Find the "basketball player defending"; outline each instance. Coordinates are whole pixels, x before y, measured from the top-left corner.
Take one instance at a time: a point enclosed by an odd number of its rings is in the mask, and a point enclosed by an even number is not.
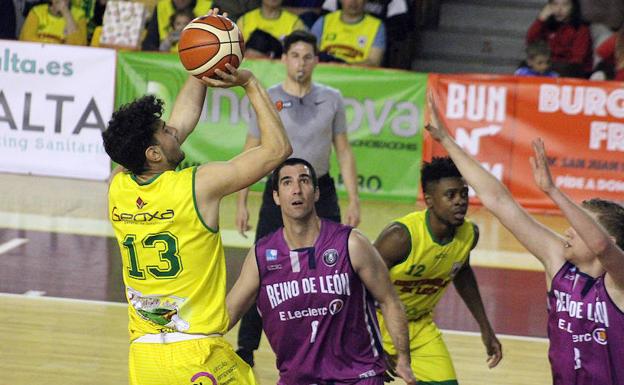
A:
[[[481,201],[522,244],[544,265],[548,289],[548,334],[550,342],[549,356],[555,385],[588,385],[592,384],[611,385],[622,384],[624,380],[624,244],[624,208],[616,203],[600,199],[590,199],[578,206],[554,184],[549,170],[543,142],[539,139],[533,142],[535,157],[531,159],[535,182],[558,206],[572,225],[562,237],[532,218],[513,198],[505,186],[487,171],[455,142],[440,119],[431,93],[428,99],[432,122],[426,128],[434,139],[443,145],[455,162],[468,183],[474,188]]]
[[[387,325],[398,352],[396,372],[408,384],[417,384],[410,368],[406,319],[400,302],[391,285],[386,267],[375,249],[363,235],[351,227],[317,217],[314,203],[320,197],[315,170],[306,160],[291,158],[275,169],[272,175],[273,197],[281,209],[284,226],[260,239],[246,257],[241,274],[227,298],[231,328],[255,300],[263,320],[263,329],[277,357],[277,364],[280,374],[279,385],[333,384],[382,385],[385,368],[382,349],[378,335],[373,300],[377,300],[383,314],[390,320]]]
[[[163,110],[162,102],[150,95],[140,98],[116,111],[103,135],[105,148],[110,157],[125,168],[111,178],[109,190],[109,215],[121,250],[128,307],[130,336],[129,363],[130,384],[256,384],[251,368],[238,357],[222,337],[227,330],[229,320],[225,305],[226,281],[224,253],[218,223],[219,205],[223,197],[256,182],[290,155],[291,148],[274,105],[252,73],[229,66],[228,73],[216,70],[222,80],[189,78],[177,98],[169,122],[160,120]],[[262,144],[228,161],[211,163],[176,171],[184,156],[180,146],[192,131],[198,121],[206,93],[206,84],[213,87],[242,86],[259,118]]]
[[[469,262],[470,251],[477,245],[479,234],[477,226],[465,218],[468,206],[468,188],[457,168],[449,158],[433,158],[432,163],[425,163],[421,171],[421,183],[427,208],[421,211],[416,211],[396,220],[384,229],[374,244],[390,270],[390,276],[397,292],[406,309],[409,331],[411,358],[411,367],[421,384],[457,384],[457,378],[452,361],[441,334],[434,322],[432,314],[449,283],[453,282],[459,294],[478,323],[488,356],[488,367],[493,368],[502,358],[502,349],[486,315],[474,273]],[[390,356],[394,356],[396,352],[384,324],[389,320],[378,313],[383,339],[384,347]]]

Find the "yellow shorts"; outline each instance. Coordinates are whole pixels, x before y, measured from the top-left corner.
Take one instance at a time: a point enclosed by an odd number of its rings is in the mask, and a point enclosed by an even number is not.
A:
[[[416,377],[419,381],[419,385],[458,385],[457,376],[450,355],[444,342],[441,333],[430,316],[425,316],[418,320],[408,322],[411,358],[411,367]],[[397,354],[392,342],[391,338],[386,329],[383,319],[378,311],[378,316],[383,342],[384,350],[393,357]]]
[[[209,337],[170,343],[144,343],[134,342],[130,344],[129,357],[129,375],[130,385],[191,385],[195,384],[212,385],[257,385],[252,369],[236,355],[231,346],[221,337]]]

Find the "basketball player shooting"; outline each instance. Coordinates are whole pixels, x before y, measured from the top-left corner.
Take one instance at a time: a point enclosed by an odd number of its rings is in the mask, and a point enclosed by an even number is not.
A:
[[[550,342],[549,355],[554,385],[589,385],[593,384],[610,385],[622,384],[624,374],[624,208],[617,203],[596,198],[584,201],[581,206],[575,203],[554,184],[550,171],[543,142],[539,138],[533,142],[535,156],[530,160],[536,185],[555,202],[572,226],[561,236],[535,220],[515,201],[507,188],[455,142],[440,118],[433,94],[429,93],[428,98],[431,121],[426,127],[432,137],[446,149],[468,183],[473,187],[481,201],[499,220],[544,266],[548,289],[548,334]]]
[[[109,216],[122,254],[123,276],[128,304],[130,344],[129,355],[129,376],[131,385],[148,384],[187,384],[211,380],[216,383],[257,384],[251,368],[238,357],[222,336],[228,329],[228,318],[225,305],[226,283],[225,261],[218,220],[220,201],[225,196],[255,183],[286,159],[292,151],[283,126],[271,99],[252,73],[226,64],[227,71],[215,70],[220,79],[198,78],[190,76],[177,97],[169,121],[162,121],[163,102],[148,94],[124,106],[115,112],[103,136],[105,150],[113,160],[121,165],[112,176],[109,188]],[[181,146],[196,126],[206,97],[206,87],[243,87],[258,117],[262,140],[260,145],[227,161],[209,163],[176,171],[184,156]]]

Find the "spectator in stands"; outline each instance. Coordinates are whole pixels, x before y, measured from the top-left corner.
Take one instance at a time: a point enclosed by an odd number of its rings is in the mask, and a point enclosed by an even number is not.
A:
[[[289,35],[296,30],[305,30],[306,28],[301,19],[296,15],[282,8],[282,0],[262,0],[261,6],[242,15],[236,22],[243,35],[246,45],[246,57],[281,57],[282,51],[282,42],[285,36]]]
[[[169,27],[170,27],[170,31],[166,38],[162,41],[160,45],[159,50],[165,52],[177,52],[180,35],[185,26],[193,20],[195,16],[192,10],[188,9],[183,9],[175,12],[171,17]]]
[[[299,16],[307,28],[311,28],[320,15],[323,10],[322,5],[324,4],[324,0],[284,0],[282,4],[283,8]]]
[[[586,77],[592,69],[592,44],[590,32],[588,26],[582,22],[578,0],[549,0],[529,29],[526,38],[527,45],[539,40],[547,41],[551,50],[552,68],[562,76],[573,77]]]
[[[212,6],[212,0],[159,0],[153,13],[152,18],[148,25],[148,32],[142,44],[142,49],[149,51],[158,51],[162,42],[168,37],[171,30],[171,18],[176,11],[191,10],[195,16],[200,16],[208,13]]]
[[[213,0],[213,7],[218,8],[224,13],[228,13],[228,17],[232,20],[237,21],[240,16],[247,12],[259,7],[261,4],[261,0]]]
[[[624,22],[624,1],[620,0],[579,0],[583,20],[589,23],[593,42],[594,50],[601,45],[604,40],[605,40],[621,27]]]
[[[87,41],[87,21],[83,10],[70,4],[70,0],[51,0],[50,4],[41,4],[34,7],[30,10],[22,28],[20,35],[20,40],[25,41],[62,44],[79,45],[86,45]]]
[[[624,81],[624,25],[619,31],[613,34],[608,38],[597,48],[596,53],[600,60],[597,65],[595,71],[592,75],[591,79],[596,80],[611,80]]]
[[[535,76],[558,77],[558,74],[550,69],[551,64],[550,61],[550,49],[547,43],[541,39],[528,45],[526,49],[526,58],[524,63],[515,71],[514,75],[521,76]]]
[[[361,64],[375,66],[379,66],[383,58],[386,46],[386,34],[383,22],[379,19],[365,13],[366,0],[341,0],[342,9],[320,17],[312,27],[312,33],[316,35],[319,42],[319,48],[322,54],[319,58],[323,61],[329,61],[333,58],[337,58],[350,64]]]
[[[13,0],[0,0],[0,7],[3,11],[0,15],[0,39],[8,39],[13,40],[17,38],[16,31],[16,8]]]
[[[386,30],[386,47],[384,61],[383,59],[384,66],[409,69],[411,65],[410,47],[413,46],[406,42],[410,37],[415,28],[415,18],[410,7],[410,1],[406,0],[367,0],[365,3],[365,12],[382,20]],[[334,12],[341,8],[338,0],[324,0],[322,7],[323,12]]]
[[[89,41],[91,46],[99,46],[99,40],[101,35],[101,31],[103,22],[103,17],[105,12],[106,6],[108,0],[92,0],[92,6],[88,8],[90,12],[87,13],[88,22],[87,25],[87,30]]]

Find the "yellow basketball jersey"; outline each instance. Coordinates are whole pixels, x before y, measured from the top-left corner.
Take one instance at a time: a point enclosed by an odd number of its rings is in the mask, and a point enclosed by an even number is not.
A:
[[[36,15],[39,21],[37,28],[37,34],[39,38],[38,42],[62,44],[66,41],[65,29],[67,24],[63,16],[55,16],[49,13],[49,4],[41,4],[32,8],[32,12]],[[70,11],[74,20],[78,22],[86,17],[82,9],[75,7],[71,7]]]
[[[195,334],[225,333],[229,320],[225,305],[226,285],[225,259],[220,233],[207,227],[198,212],[195,200],[194,187],[196,167],[177,171],[168,171],[143,184],[139,184],[132,174],[120,173],[113,178],[109,190],[109,215],[122,254],[123,276],[129,308],[129,329],[131,341],[145,334],[176,332]]]
[[[400,298],[405,306],[408,320],[415,320],[432,311],[457,273],[465,263],[474,245],[475,237],[474,225],[468,219],[456,229],[455,237],[446,244],[437,243],[433,238],[430,230],[428,209],[411,213],[394,221],[405,226],[410,235],[411,251],[405,260],[390,269],[390,276]]]
[[[320,46],[320,51],[325,52],[344,60],[348,63],[360,62],[368,58],[376,35],[381,25],[381,20],[373,16],[367,14],[360,22],[353,24],[349,24],[342,22],[340,18],[342,11],[335,11],[324,16],[323,32],[321,37]]]
[[[263,17],[260,8],[258,8],[246,13],[237,20],[237,24],[243,35],[244,40],[248,41],[251,35],[256,29],[260,29],[281,41],[286,36],[297,30],[302,30],[306,28],[298,16],[285,10],[281,10],[279,18],[275,19],[268,19]]]

